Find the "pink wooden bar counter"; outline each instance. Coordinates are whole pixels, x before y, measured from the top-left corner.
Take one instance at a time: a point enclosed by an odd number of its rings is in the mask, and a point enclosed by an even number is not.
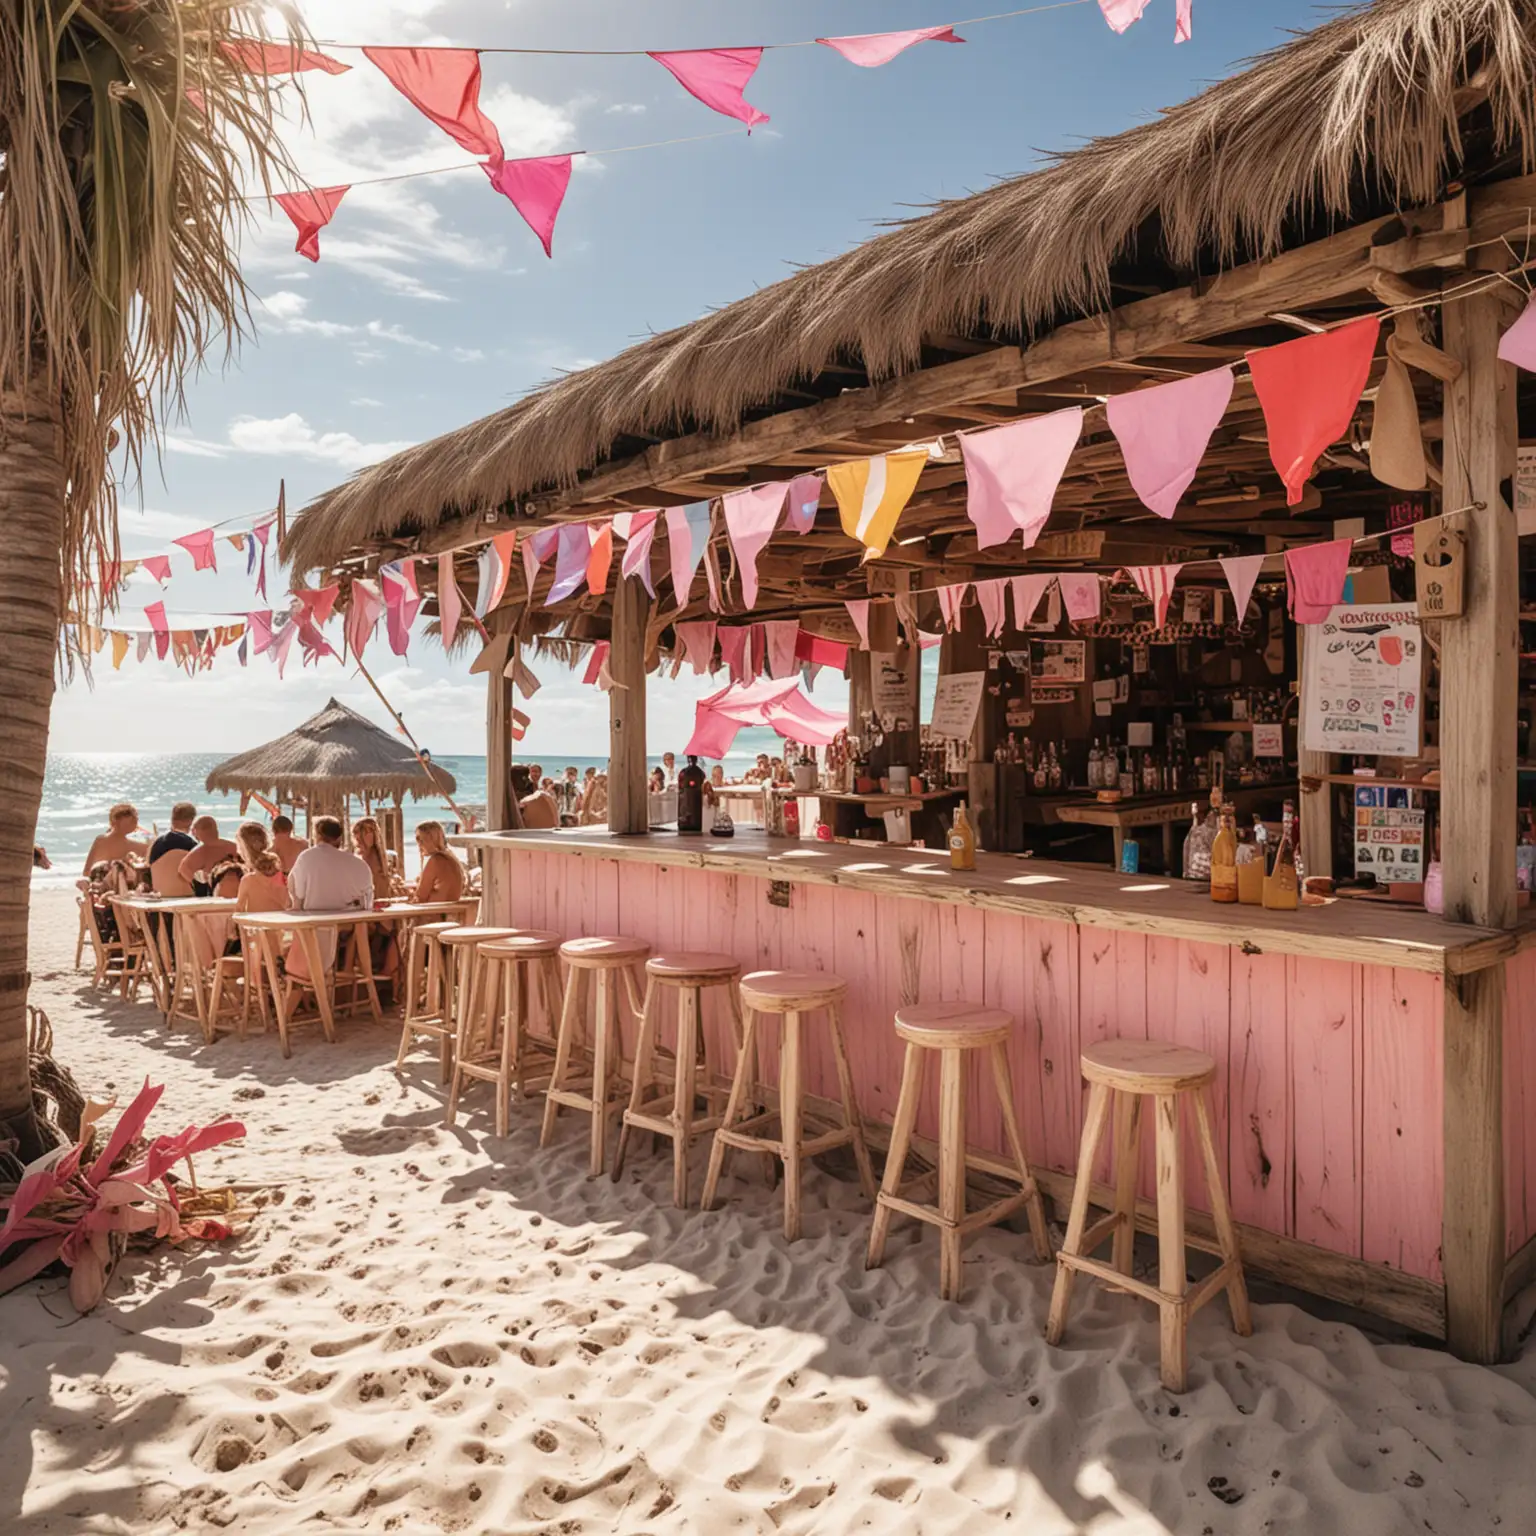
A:
[[[1193,1045],[1217,1058],[1218,1140],[1249,1269],[1444,1338],[1449,1287],[1497,1288],[1500,1305],[1536,1271],[1536,1127],[1525,1129],[1536,1103],[1536,926],[1503,933],[1449,924],[1422,912],[1342,901],[1292,914],[1218,905],[1178,883],[983,853],[975,873],[954,873],[945,855],[925,850],[777,841],[746,831],[727,842],[662,834],[621,838],[599,829],[461,837],[484,862],[484,922],[551,928],[567,936],[624,933],[676,950],[726,950],[750,967],[826,968],[848,979],[847,1040],[861,1106],[875,1128],[892,1117],[902,1057],[890,1020],[900,1003],[962,998],[1005,1007],[1018,1021],[1010,1055],[1027,1149],[1045,1189],[1060,1202],[1069,1196],[1082,1125],[1079,1048],[1107,1036],[1154,1037]],[[1496,971],[1505,993],[1501,1084],[1490,1084],[1458,996]],[[1503,1265],[1494,1276],[1475,1228],[1502,1183]],[[977,1091],[970,1136],[981,1152],[1003,1153],[1001,1120]],[[834,1063],[811,1053],[811,1092],[835,1099]],[[1502,1137],[1479,1110],[1488,1092],[1503,1092]],[[932,1134],[937,1120],[930,1101],[918,1129]],[[1148,1186],[1142,1226],[1156,1229]]]

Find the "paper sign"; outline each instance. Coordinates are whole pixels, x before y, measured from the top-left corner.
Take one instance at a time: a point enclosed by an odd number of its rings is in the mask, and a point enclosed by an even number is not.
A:
[[[1038,681],[1051,684],[1082,683],[1086,677],[1086,642],[1081,640],[1053,641],[1034,641],[1031,656],[1032,677]]]
[[[986,672],[943,675],[938,680],[930,728],[930,735],[945,740],[970,740],[986,681]]]
[[[907,668],[910,652],[882,652],[871,654],[871,692],[872,708],[885,730],[910,730],[914,723],[914,706]]]
[[[1303,746],[1310,751],[1411,757],[1419,754],[1422,711],[1421,685],[1423,646],[1416,606],[1411,603],[1373,606],[1335,606],[1325,621],[1309,631],[1305,651]]]
[[[1096,680],[1092,686],[1092,696],[1096,702],[1103,701],[1113,704],[1116,694],[1116,684],[1114,678],[1105,680]]]
[[[1284,757],[1283,726],[1278,723],[1255,723],[1253,735],[1253,750],[1255,758],[1280,758]]]
[[[1420,794],[1408,787],[1381,784],[1355,787],[1355,854],[1357,875],[1373,874],[1378,883],[1416,883],[1424,881],[1425,814]]]
[[[1522,537],[1536,532],[1536,446],[1522,446],[1518,449],[1515,489],[1518,535]]]
[[[1130,722],[1127,727],[1127,744],[1131,747],[1149,748],[1153,746],[1153,725],[1149,722]]]
[[[1031,699],[1034,704],[1069,704],[1076,701],[1078,694],[1077,687],[1043,686],[1037,685],[1032,690]]]

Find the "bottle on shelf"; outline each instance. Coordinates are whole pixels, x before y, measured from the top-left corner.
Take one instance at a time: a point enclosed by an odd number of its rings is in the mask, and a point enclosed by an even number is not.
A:
[[[1043,794],[1047,789],[1049,782],[1049,770],[1045,754],[1043,750],[1034,754],[1031,779],[1034,790]]]
[[[1300,876],[1297,862],[1294,806],[1287,800],[1284,810],[1281,837],[1276,852],[1273,867],[1265,882],[1263,906],[1272,910],[1295,910],[1299,906]]]
[[[1239,900],[1237,866],[1237,840],[1235,830],[1235,820],[1231,807],[1223,805],[1219,810],[1220,824],[1211,848],[1211,900],[1222,903],[1235,903]]]
[[[699,765],[697,756],[689,754],[686,767],[677,775],[677,829],[680,834],[702,834],[704,829],[703,822],[704,804],[703,795],[706,777]]]
[[[1185,840],[1183,852],[1183,875],[1186,880],[1201,882],[1209,880],[1211,871],[1210,854],[1214,832],[1208,823],[1205,807],[1198,801],[1191,805],[1192,824],[1191,829]]]
[[[1048,787],[1052,793],[1062,791],[1064,780],[1064,772],[1060,754],[1058,752],[1056,742],[1051,742],[1047,773]]]
[[[969,820],[966,802],[962,800],[958,804],[948,839],[952,868],[963,871],[975,869],[976,842],[974,830]]]
[[[1102,760],[1103,756],[1099,739],[1095,737],[1088,758],[1088,789],[1097,790],[1102,787]]]

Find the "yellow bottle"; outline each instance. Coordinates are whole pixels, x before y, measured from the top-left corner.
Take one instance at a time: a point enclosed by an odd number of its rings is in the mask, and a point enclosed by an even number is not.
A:
[[[1235,903],[1239,900],[1238,876],[1236,859],[1238,846],[1232,809],[1224,805],[1221,810],[1220,827],[1211,849],[1211,899],[1216,902]]]
[[[958,806],[948,839],[952,865],[956,871],[973,871],[976,867],[976,842],[974,830],[968,819],[966,803],[962,800]]]

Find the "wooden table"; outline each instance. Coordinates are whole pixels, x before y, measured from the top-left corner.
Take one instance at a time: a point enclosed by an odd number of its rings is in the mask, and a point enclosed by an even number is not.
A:
[[[195,937],[183,919],[219,914],[233,916],[237,902],[232,898],[162,898],[147,894],[114,898],[116,904],[143,916],[152,988],[169,1030],[180,1017],[197,1023],[207,1039],[212,1039],[211,990],[204,968],[197,963]],[[157,913],[167,916],[168,921],[151,924],[147,915]],[[187,1012],[182,1004],[190,999],[193,1011]]]
[[[1205,801],[1208,796],[1198,791],[1168,796],[1129,797],[1117,803],[1103,803],[1090,799],[1052,803],[1056,820],[1077,825],[1109,827],[1114,840],[1113,869],[1120,870],[1126,832],[1139,827],[1161,827],[1165,872],[1176,874],[1173,826],[1191,820],[1191,806]],[[1264,801],[1296,796],[1296,783],[1278,783],[1269,785],[1241,787],[1224,791],[1225,799],[1241,814],[1247,814]]]
[[[321,954],[319,935],[327,929],[350,929],[356,938],[357,982],[364,988],[375,1022],[384,1018],[372,969],[366,930],[369,924],[451,919],[471,921],[478,907],[478,898],[466,897],[454,902],[411,903],[404,901],[391,902],[374,909],[312,912],[243,913],[234,919],[264,969],[273,998],[283,1055],[291,1055],[289,1032],[294,1019],[290,993],[294,979],[285,977],[280,967],[280,951],[283,935],[292,933],[305,958],[322,1028],[327,1041],[335,1041],[335,1006]]]

